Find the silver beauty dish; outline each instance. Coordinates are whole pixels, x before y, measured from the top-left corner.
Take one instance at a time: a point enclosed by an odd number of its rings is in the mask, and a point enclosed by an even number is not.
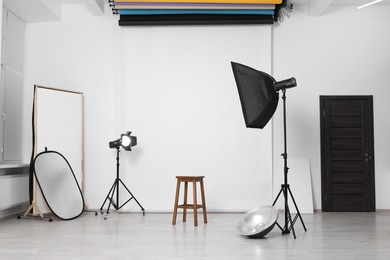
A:
[[[275,207],[271,206],[265,206],[253,210],[245,214],[238,223],[236,229],[239,234],[245,236],[252,238],[257,238],[262,237],[268,234],[272,230],[275,225],[279,215],[278,211]]]

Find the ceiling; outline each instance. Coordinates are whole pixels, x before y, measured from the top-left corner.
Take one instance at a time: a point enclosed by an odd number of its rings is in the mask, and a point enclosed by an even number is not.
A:
[[[27,23],[51,21],[56,21],[61,20],[62,6],[66,4],[74,4],[85,5],[92,15],[101,15],[104,13],[104,9],[108,4],[108,0],[4,0],[3,5],[14,13],[20,18]],[[356,7],[372,1],[373,0],[290,0],[293,4],[300,5],[308,5],[308,15],[315,16],[319,16],[325,13],[329,6],[340,5],[348,5]],[[390,5],[390,0],[384,0],[376,5]]]
[[[3,0],[3,6],[12,12],[25,22],[28,23],[40,22],[53,21],[57,21],[61,20],[62,16],[62,6],[65,4],[74,4],[85,5],[89,11],[93,15],[102,15],[104,12],[104,7],[108,0]]]
[[[374,0],[290,0],[293,4],[298,5],[307,5],[308,7],[307,14],[311,16],[320,16],[324,14],[328,9],[331,6],[335,7],[336,6],[350,6],[355,8],[362,5],[372,2]],[[390,0],[384,0],[381,2],[377,3],[377,5],[390,5]]]
[[[328,2],[332,2],[329,4],[336,5],[343,5],[360,6],[364,4],[366,4],[373,1],[374,0],[324,0],[321,1]],[[317,2],[320,0],[291,0],[294,4],[301,5],[309,4],[311,2]],[[390,5],[390,0],[384,0],[381,2],[376,4],[381,5]]]

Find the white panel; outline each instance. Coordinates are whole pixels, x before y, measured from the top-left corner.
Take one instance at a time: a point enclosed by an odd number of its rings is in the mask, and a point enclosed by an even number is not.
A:
[[[0,46],[1,54],[0,52],[1,59],[0,59],[3,66],[4,60],[4,47],[3,43],[5,35],[5,28],[6,20],[5,22],[6,17],[6,13],[4,9],[2,8],[1,8],[0,16],[0,27],[2,31],[1,32],[1,37],[2,37],[0,41]],[[3,2],[3,0],[0,0],[0,6],[2,7]]]
[[[264,129],[246,129],[238,94],[231,67],[230,61],[239,62],[270,73],[271,63],[271,26],[193,26],[189,27],[157,27],[123,28],[123,60],[122,131],[131,130],[138,138],[138,145],[130,152],[121,152],[121,176],[147,211],[172,211],[177,175],[204,175],[207,205],[210,211],[245,211],[264,205],[270,205],[272,197],[272,150],[271,123]],[[130,202],[129,210],[138,210],[138,206]],[[113,168],[115,163],[114,152],[112,158]],[[110,187],[107,182],[107,192]]]
[[[7,25],[5,53],[5,59],[6,67],[21,73],[24,71],[24,62],[25,40],[25,26],[23,22],[17,18],[11,13],[7,13]]]
[[[4,145],[3,147],[4,135],[4,94],[5,76],[4,78],[5,72],[3,68],[1,68],[0,83],[0,162],[4,161],[3,160],[3,151]]]
[[[292,193],[300,213],[313,213],[313,198],[310,167],[309,160],[305,159],[289,158],[288,161],[288,165],[289,169],[288,174],[288,182],[290,186],[291,193]],[[281,186],[284,182],[284,161],[282,157],[280,157],[280,161],[275,162],[274,183],[274,198],[279,194],[277,193],[281,190]],[[282,193],[279,198],[276,205],[277,209],[284,209],[284,198]],[[288,202],[291,213],[296,213],[295,206],[289,193],[289,198]]]
[[[27,201],[29,200],[28,188],[29,178],[27,174],[22,176],[0,176],[0,210],[8,208]]]
[[[6,68],[5,79],[5,83],[6,85],[4,99],[5,106],[4,107],[5,114],[4,135],[4,161],[20,161],[22,156],[21,152],[22,146],[22,133],[23,123],[22,119],[23,101],[23,77],[14,71]]]
[[[82,94],[68,92],[45,88],[37,87],[36,92],[36,144],[35,148],[37,153],[44,151],[46,146],[50,150],[56,151],[62,154],[68,161],[72,168],[81,188],[82,184],[83,170],[82,165],[82,133],[83,129],[82,122]],[[36,199],[37,207],[44,213],[49,212],[43,199],[41,193],[36,185],[38,193]]]
[[[3,60],[1,64],[0,85],[0,162],[2,162],[4,158],[3,157],[3,151],[4,145],[3,147],[4,135],[4,115],[5,117],[4,110],[4,105],[5,85],[5,69],[3,65]]]
[[[23,89],[24,53],[25,27],[23,23],[10,13],[7,13],[7,17],[5,49],[5,72],[4,107],[5,119],[4,128],[4,161],[21,161],[22,153],[22,142],[23,114]]]

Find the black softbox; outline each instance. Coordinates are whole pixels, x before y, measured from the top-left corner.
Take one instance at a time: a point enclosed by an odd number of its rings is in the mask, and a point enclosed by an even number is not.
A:
[[[231,62],[234,75],[239,94],[245,122],[247,128],[264,128],[273,115],[277,107],[279,98],[278,92],[275,90],[274,85],[275,81],[273,77],[264,72],[258,71],[252,68],[235,62]]]

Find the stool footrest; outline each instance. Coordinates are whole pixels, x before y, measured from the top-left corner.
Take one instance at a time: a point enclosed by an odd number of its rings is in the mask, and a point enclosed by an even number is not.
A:
[[[194,208],[194,204],[185,204],[187,205],[182,204],[177,206],[179,207],[177,208],[181,208],[185,209],[184,208],[188,209],[192,209]],[[197,208],[203,208],[203,205],[201,205],[197,204],[196,207]]]

